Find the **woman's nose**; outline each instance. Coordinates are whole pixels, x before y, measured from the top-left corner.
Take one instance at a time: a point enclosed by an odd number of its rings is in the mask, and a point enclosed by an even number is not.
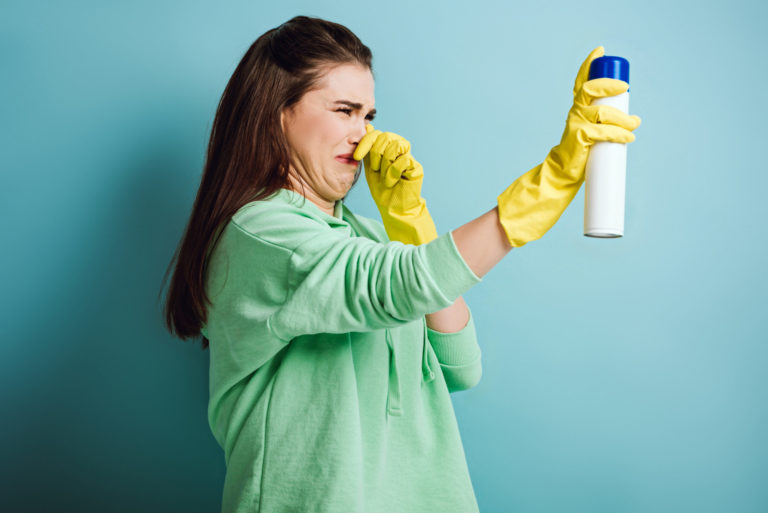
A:
[[[367,122],[362,122],[364,123],[359,123],[355,125],[355,130],[353,136],[354,144],[358,144],[362,137],[367,134],[366,126]]]

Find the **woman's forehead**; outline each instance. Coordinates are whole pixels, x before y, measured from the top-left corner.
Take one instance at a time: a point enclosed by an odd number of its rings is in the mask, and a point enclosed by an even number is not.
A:
[[[321,84],[319,91],[326,101],[334,102],[337,100],[344,100],[372,108],[375,102],[374,91],[374,83],[372,75],[368,69],[352,65],[342,65],[333,69],[326,74]]]

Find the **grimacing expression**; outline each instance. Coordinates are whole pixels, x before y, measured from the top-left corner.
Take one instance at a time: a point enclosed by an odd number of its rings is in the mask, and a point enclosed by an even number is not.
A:
[[[370,69],[356,64],[341,64],[328,69],[318,87],[305,93],[298,103],[281,113],[281,124],[288,143],[291,162],[290,179],[306,184],[307,195],[314,194],[317,200],[331,204],[345,196],[355,181],[358,162],[350,158],[362,136],[366,134],[365,125],[371,122],[375,115],[374,81]]]

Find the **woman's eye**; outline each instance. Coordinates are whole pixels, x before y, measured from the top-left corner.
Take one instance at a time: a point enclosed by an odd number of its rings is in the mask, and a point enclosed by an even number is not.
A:
[[[352,109],[346,108],[341,108],[337,109],[337,113],[338,112],[340,111],[345,113],[349,116],[351,116]],[[366,116],[366,118],[365,118],[368,122],[372,122],[374,118],[374,116]]]

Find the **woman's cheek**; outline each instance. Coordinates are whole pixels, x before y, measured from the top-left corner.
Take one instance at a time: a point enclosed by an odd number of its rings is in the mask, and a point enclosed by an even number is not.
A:
[[[335,123],[333,130],[333,138],[337,141],[344,138],[350,130],[350,121],[340,120]]]

